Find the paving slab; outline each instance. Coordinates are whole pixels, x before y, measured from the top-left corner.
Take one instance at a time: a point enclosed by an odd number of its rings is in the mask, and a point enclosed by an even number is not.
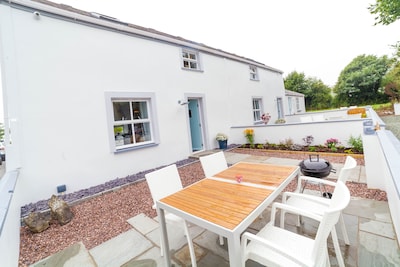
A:
[[[152,247],[154,245],[152,243],[136,230],[132,229],[113,238],[92,249],[89,251],[95,260],[99,267],[118,267],[141,254]]]
[[[154,230],[159,226],[158,222],[154,220],[142,213],[141,213],[127,220],[128,223],[138,231],[143,234],[145,235],[150,232]]]
[[[186,245],[173,254],[174,258],[184,266],[190,266],[191,264],[191,257],[188,245]],[[197,262],[207,254],[207,251],[193,242],[194,249],[196,257],[196,262]]]
[[[151,259],[155,261],[156,262],[156,266],[164,266],[164,259],[161,255],[161,252],[159,247],[153,246],[155,247],[153,247],[134,259],[133,259],[129,261],[130,263],[141,260],[146,260]],[[171,259],[171,265],[177,267],[181,266],[172,258]]]
[[[396,235],[394,231],[392,223],[383,222],[379,221],[371,220],[363,218],[360,218],[359,227],[360,231],[362,231],[382,236],[387,238],[394,239],[396,238]]]
[[[391,239],[361,231],[360,232],[359,256],[359,262],[358,266],[400,266],[400,251],[398,246],[396,240]]]
[[[263,161],[265,163],[280,165],[298,166],[301,161],[301,160],[294,159],[278,158],[274,157],[270,157]]]
[[[82,242],[78,242],[57,253],[50,256],[30,266],[33,267],[58,266],[69,267],[81,266],[94,267],[98,266],[93,258]]]
[[[206,248],[211,251],[216,255],[222,258],[228,262],[229,258],[227,247],[227,240],[224,238],[225,241],[223,246],[222,247],[219,243],[219,235],[216,234],[210,231],[204,231],[203,233],[194,239],[194,242],[204,248]],[[213,266],[217,266],[219,265],[215,265]]]
[[[358,198],[353,197],[348,206],[342,213],[354,215],[360,217],[383,222],[392,223],[391,219],[390,210],[389,212],[388,202],[384,201],[378,201],[370,199]]]
[[[250,155],[246,154],[234,153],[228,152],[224,152],[225,157],[228,164],[234,164],[241,161],[245,160],[245,159],[250,157]]]
[[[177,224],[171,223],[167,223],[167,230],[169,245],[170,250],[178,250],[187,244],[187,240],[184,234],[184,230],[182,226]],[[157,228],[150,232],[145,235],[147,239],[148,239],[154,244],[160,248],[160,237],[161,235],[159,226]],[[198,226],[193,224],[189,224],[189,232],[192,239],[196,238],[198,236],[206,230]],[[157,222],[157,216],[155,219]]]

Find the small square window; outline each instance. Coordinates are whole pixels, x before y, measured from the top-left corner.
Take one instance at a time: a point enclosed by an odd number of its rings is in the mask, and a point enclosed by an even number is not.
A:
[[[200,70],[199,59],[198,52],[186,50],[182,50],[182,65],[184,69],[196,70]]]
[[[250,74],[250,79],[253,80],[259,80],[257,67],[249,65],[251,66],[249,66]]]

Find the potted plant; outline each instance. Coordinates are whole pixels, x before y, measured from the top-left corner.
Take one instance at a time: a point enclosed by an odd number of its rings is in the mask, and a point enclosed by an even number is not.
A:
[[[268,113],[264,113],[263,115],[262,113],[261,120],[262,120],[264,124],[268,124],[269,121],[271,117],[272,116]]]
[[[226,134],[222,133],[218,133],[216,136],[216,140],[217,140],[219,144],[219,148],[222,149],[226,149],[227,147],[228,136]]]

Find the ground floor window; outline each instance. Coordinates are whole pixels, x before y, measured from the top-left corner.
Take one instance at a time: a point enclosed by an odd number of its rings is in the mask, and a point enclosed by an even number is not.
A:
[[[119,93],[110,93],[108,96],[109,109],[108,110],[109,115],[112,134],[111,140],[114,151],[124,150],[123,149],[140,147],[144,145],[155,143],[156,139],[153,128],[154,120],[153,109],[152,102],[153,104],[153,99],[150,94],[147,98],[146,95],[134,93],[131,94],[127,93],[117,94]]]
[[[254,123],[258,123],[262,122],[261,116],[262,114],[262,98],[253,98],[252,102],[253,108],[253,119]]]

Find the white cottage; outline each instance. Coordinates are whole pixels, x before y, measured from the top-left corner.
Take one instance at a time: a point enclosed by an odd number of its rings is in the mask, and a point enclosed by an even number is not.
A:
[[[18,201],[21,205],[47,198],[56,193],[58,185],[65,185],[68,193],[103,183],[107,181],[184,159],[196,152],[216,148],[217,144],[215,137],[219,131],[230,135],[231,127],[237,125],[254,125],[260,123],[262,113],[269,112],[273,122],[283,108],[285,95],[282,72],[259,62],[188,40],[120,21],[97,13],[91,13],[46,1],[0,0],[0,48],[6,132],[7,170],[19,169],[19,176],[16,188],[20,192]]]
[[[305,98],[304,94],[288,90],[285,90],[285,101],[286,99],[285,108],[286,106],[285,113],[287,115],[291,115],[304,113],[306,112],[305,105]]]

